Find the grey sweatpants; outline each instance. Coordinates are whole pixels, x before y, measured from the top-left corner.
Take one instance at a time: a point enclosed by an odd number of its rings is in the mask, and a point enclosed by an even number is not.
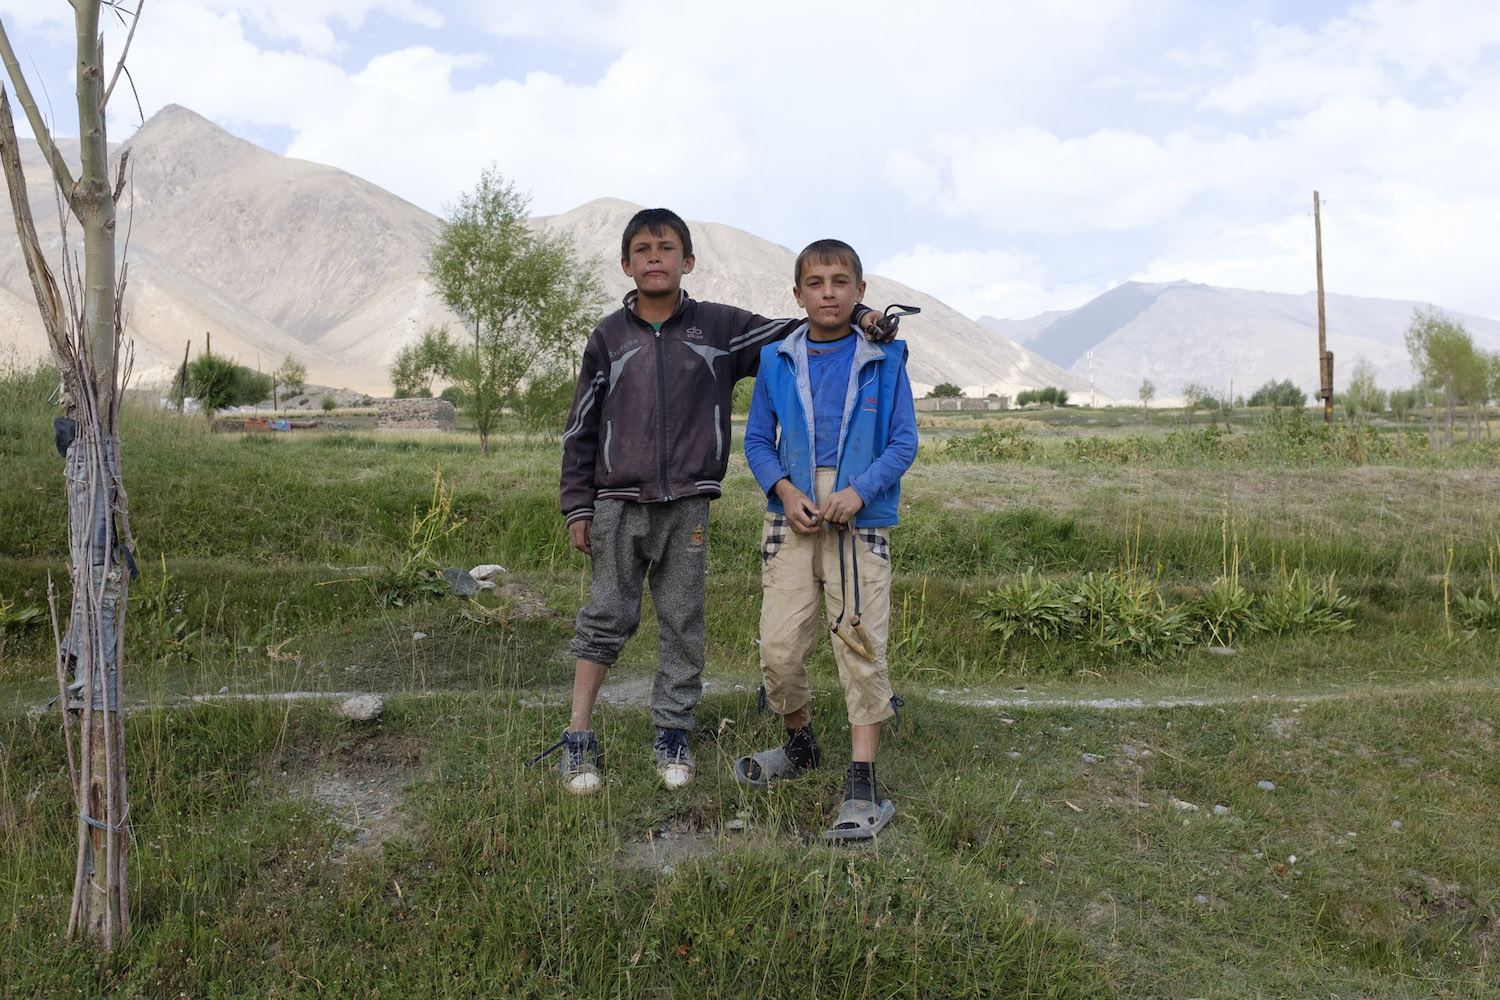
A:
[[[579,610],[570,651],[576,657],[611,667],[639,624],[644,580],[648,578],[659,625],[658,665],[651,695],[651,715],[658,728],[691,729],[694,725],[693,710],[701,699],[702,675],[706,659],[705,589],[709,497],[704,496],[654,503],[604,499],[597,501],[590,536],[592,575],[589,603]]]

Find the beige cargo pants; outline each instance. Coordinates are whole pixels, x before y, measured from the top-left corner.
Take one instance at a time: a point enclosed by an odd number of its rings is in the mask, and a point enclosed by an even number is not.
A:
[[[861,622],[877,655],[873,661],[861,657],[838,638],[830,635],[851,725],[874,725],[894,715],[886,658],[890,602],[889,527],[857,527],[843,532],[844,585],[840,593],[840,531],[824,525],[811,535],[796,534],[782,513],[766,512],[763,528],[762,569],[761,661],[768,707],[784,716],[809,704],[811,693],[805,665],[818,640],[849,603],[842,628],[848,629],[855,601],[854,569],[858,564]],[[817,470],[816,497],[827,497],[832,491],[835,471],[821,467]],[[826,622],[819,616],[819,596],[826,607]]]

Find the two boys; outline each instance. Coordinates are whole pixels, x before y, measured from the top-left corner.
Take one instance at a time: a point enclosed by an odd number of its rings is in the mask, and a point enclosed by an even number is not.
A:
[[[648,209],[631,218],[622,237],[622,270],[636,282],[623,307],[603,320],[588,339],[563,444],[561,502],[573,546],[592,557],[590,603],[580,610],[571,650],[576,657],[571,722],[554,748],[564,752],[558,768],[568,790],[582,794],[599,787],[598,744],[591,726],[592,709],[607,671],[638,626],[643,582],[649,580],[660,626],[658,669],[650,698],[656,732],[653,750],[659,774],[670,788],[690,782],[696,765],[687,738],[701,693],[706,639],[705,614],[706,542],[710,500],[718,495],[729,457],[731,396],[736,381],[759,370],[764,350],[800,326],[798,321],[769,320],[729,306],[694,301],[681,290],[681,279],[694,265],[689,227],[666,209]],[[829,321],[875,328],[880,317],[847,295]]]

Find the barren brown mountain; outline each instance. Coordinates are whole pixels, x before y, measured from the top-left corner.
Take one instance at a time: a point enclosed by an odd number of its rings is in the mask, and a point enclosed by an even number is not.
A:
[[[131,151],[131,183],[123,209],[129,210],[127,324],[135,343],[138,378],[163,382],[180,362],[188,342],[195,356],[211,332],[213,349],[268,371],[289,354],[306,365],[311,382],[382,394],[389,392],[388,367],[396,351],[431,323],[461,324],[438,301],[426,276],[425,251],[440,222],[435,216],[374,185],[334,168],[274,154],[237,138],[186,108],[171,105],[154,116],[122,145]],[[1000,394],[1051,384],[1086,392],[1085,381],[914,289],[871,275],[867,302],[918,304],[924,312],[902,326],[912,350],[910,372],[919,392],[940,381]],[[699,266],[684,285],[693,296],[737,304],[768,315],[793,315],[791,250],[725,225],[692,222]],[[620,230],[638,205],[602,198],[567,213],[537,221],[572,236],[582,253],[592,257],[609,291],[619,296],[630,286],[617,264]],[[41,355],[45,344],[14,238],[0,244],[0,346]],[[40,152],[33,146],[23,152],[34,205],[54,204]],[[61,252],[56,212],[38,211],[48,252]]]

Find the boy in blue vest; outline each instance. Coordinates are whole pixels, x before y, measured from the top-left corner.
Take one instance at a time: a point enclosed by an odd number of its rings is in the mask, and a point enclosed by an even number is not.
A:
[[[840,814],[823,836],[832,840],[873,838],[894,815],[894,804],[878,795],[874,764],[881,722],[896,712],[885,661],[890,599],[889,529],[897,523],[900,478],[916,457],[918,438],[904,342],[873,344],[858,336],[850,320],[865,291],[861,261],[851,246],[833,239],[811,243],[796,260],[794,293],[808,320],[783,341],[764,346],[744,440],[750,469],[769,497],[762,542],[763,590],[761,653],[767,705],[784,717],[785,745],[738,759],[734,768],[737,781],[757,786],[794,777],[818,765],[822,756],[812,730],[807,662],[820,631],[818,600],[821,593],[835,638],[834,651],[849,714],[852,749]]]

